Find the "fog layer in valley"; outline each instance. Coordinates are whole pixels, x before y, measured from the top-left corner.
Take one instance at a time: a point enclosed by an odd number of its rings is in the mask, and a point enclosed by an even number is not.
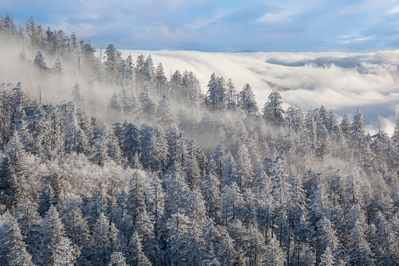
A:
[[[178,69],[193,71],[201,83],[202,90],[206,92],[206,86],[212,73],[227,78],[232,78],[237,88],[241,88],[244,84],[249,83],[255,92],[259,106],[262,107],[271,91],[275,89],[280,91],[286,108],[291,104],[297,103],[306,111],[324,105],[328,110],[333,109],[340,117],[346,113],[351,116],[359,106],[363,112],[369,132],[375,132],[379,116],[383,129],[391,134],[394,123],[398,117],[399,105],[399,74],[398,70],[399,58],[399,50],[383,51],[372,53],[345,53],[337,52],[315,53],[209,53],[193,51],[149,51],[121,50],[124,57],[130,54],[135,57],[141,54],[151,54],[155,62],[162,62],[167,75]]]

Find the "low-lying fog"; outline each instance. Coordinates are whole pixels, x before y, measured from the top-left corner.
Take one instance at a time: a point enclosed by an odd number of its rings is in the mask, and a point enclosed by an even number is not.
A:
[[[357,107],[361,108],[370,133],[375,131],[379,117],[383,128],[387,133],[392,134],[394,125],[399,113],[399,74],[398,70],[399,58],[399,50],[382,51],[373,53],[344,53],[340,52],[314,53],[211,53],[192,51],[149,51],[121,50],[124,57],[130,54],[135,57],[141,54],[147,55],[151,54],[155,63],[162,62],[167,75],[178,69],[193,71],[202,84],[202,90],[206,92],[206,86],[212,73],[227,78],[232,78],[238,91],[248,82],[254,90],[260,108],[266,102],[269,94],[273,88],[280,90],[286,107],[297,102],[306,111],[312,108],[317,108],[323,105],[328,109],[332,109],[341,117],[347,112],[352,119]]]

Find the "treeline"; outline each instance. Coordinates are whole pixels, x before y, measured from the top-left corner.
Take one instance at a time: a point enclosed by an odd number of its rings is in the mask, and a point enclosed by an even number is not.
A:
[[[176,71],[168,81],[160,63],[156,69],[151,57],[139,56],[134,64],[131,55],[124,60],[114,45],[109,45],[104,56],[96,57],[92,47],[89,58],[84,57],[86,43],[73,41],[69,51],[64,45],[77,38],[64,36],[58,31],[44,31],[31,20],[17,31],[9,15],[0,22],[1,40],[23,43],[25,48],[20,57],[21,74],[35,70],[41,84],[57,76],[61,88],[72,71],[79,82],[74,83],[70,99],[56,104],[42,101],[40,92],[33,97],[25,92],[21,83],[0,85],[0,123],[1,145],[0,200],[2,212],[0,219],[0,265],[339,265],[394,265],[399,263],[399,189],[398,184],[399,122],[391,137],[381,130],[373,136],[366,132],[362,114],[358,108],[352,122],[346,114],[339,123],[334,113],[322,106],[306,113],[296,104],[284,111],[280,92],[272,92],[263,107],[259,109],[249,84],[237,93],[232,81],[212,75],[204,95],[194,73]],[[105,107],[99,99],[103,89],[112,91]],[[41,49],[31,63],[23,53],[33,49]],[[52,67],[47,66],[46,55],[55,57],[57,63]]]

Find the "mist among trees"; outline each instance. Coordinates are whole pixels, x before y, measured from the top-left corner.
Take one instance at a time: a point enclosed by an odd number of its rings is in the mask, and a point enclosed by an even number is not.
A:
[[[38,26],[32,18],[18,28],[9,15],[0,20],[0,47],[7,58],[2,64],[7,64],[0,80],[0,124],[0,265],[175,265],[397,265],[399,261],[399,121],[394,132],[379,131],[374,136],[367,133],[360,108],[338,121],[333,111],[323,106],[306,111],[296,104],[284,110],[280,93],[273,90],[266,103],[257,103],[250,84],[236,89],[233,80],[212,74],[206,88],[202,88],[194,73],[186,70],[177,70],[168,76],[160,63],[153,62],[151,55],[123,58],[114,43],[99,52],[87,41],[79,40],[73,32],[69,37],[64,32]]]

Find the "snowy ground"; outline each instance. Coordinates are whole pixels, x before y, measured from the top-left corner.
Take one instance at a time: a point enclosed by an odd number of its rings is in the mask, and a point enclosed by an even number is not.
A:
[[[193,71],[202,84],[202,90],[206,92],[206,86],[212,73],[226,78],[232,78],[238,91],[248,82],[254,90],[260,108],[267,101],[267,97],[274,87],[280,89],[286,106],[297,103],[306,111],[312,108],[318,108],[322,104],[328,109],[333,109],[339,117],[347,113],[352,117],[357,107],[361,108],[370,132],[375,130],[379,116],[384,129],[390,134],[393,132],[393,124],[399,116],[399,50],[384,51],[373,53],[342,53],[338,52],[320,53],[211,53],[192,51],[149,51],[121,50],[124,57],[130,54],[135,57],[142,53],[146,56],[151,54],[155,63],[162,62],[165,71],[168,76],[177,69]]]

